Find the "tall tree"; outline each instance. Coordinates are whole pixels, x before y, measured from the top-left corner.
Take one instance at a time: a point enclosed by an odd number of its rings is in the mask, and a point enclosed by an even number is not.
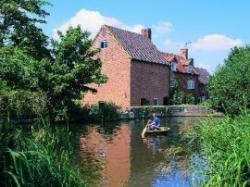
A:
[[[211,97],[212,106],[216,109],[223,112],[227,113],[231,115],[235,115],[240,114],[241,110],[250,109],[250,45],[245,47],[241,47],[232,49],[232,50],[225,62],[215,73],[211,78],[209,86]]]
[[[85,31],[82,31],[79,26],[76,28],[69,28],[65,35],[60,32],[58,33],[59,37],[59,40],[53,42],[53,56],[55,57],[55,61],[52,64],[51,68],[51,72],[49,76],[50,88],[48,92],[48,96],[51,106],[55,111],[59,111],[63,113],[67,112],[68,108],[72,105],[74,100],[78,100],[82,98],[82,93],[89,90],[94,91],[94,89],[88,86],[90,83],[94,83],[98,84],[105,83],[107,79],[101,72],[101,60],[96,56],[99,50],[91,50],[92,41],[89,37],[89,33]]]
[[[0,3],[0,46],[12,46],[21,48],[28,51],[30,55],[39,60],[45,57],[50,57],[50,53],[47,47],[48,45],[48,37],[43,33],[42,29],[37,26],[42,23],[46,23],[44,18],[49,15],[43,8],[44,6],[50,4],[45,0],[1,0]]]

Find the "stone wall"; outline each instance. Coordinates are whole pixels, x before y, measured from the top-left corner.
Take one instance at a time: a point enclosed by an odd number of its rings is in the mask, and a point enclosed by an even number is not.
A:
[[[210,116],[215,117],[220,117],[224,114],[205,108],[207,107],[196,105],[171,105],[167,106],[139,106],[131,107],[131,109],[125,113],[121,113],[122,120],[123,119],[132,119],[149,118],[152,113],[156,113],[157,116],[162,117],[206,117]]]
[[[182,92],[191,94],[195,97],[198,98],[200,96],[199,89],[199,84],[198,75],[185,73],[176,72],[172,72],[171,70],[171,79],[175,79],[178,82],[179,88]],[[193,80],[195,83],[195,89],[187,89],[187,84],[188,80]]]

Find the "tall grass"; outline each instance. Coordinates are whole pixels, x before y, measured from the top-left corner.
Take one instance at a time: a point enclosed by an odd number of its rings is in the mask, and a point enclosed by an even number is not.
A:
[[[202,123],[199,128],[198,133],[200,138],[200,142],[202,150],[207,159],[209,169],[207,174],[209,179],[206,182],[205,186],[250,186],[250,114],[244,114],[234,119],[226,117],[222,119],[210,119]]]
[[[73,186],[89,186],[88,178],[82,175],[79,168],[73,163],[72,158],[74,153],[71,139],[72,137],[69,131],[61,128],[52,128],[47,125],[37,128],[32,128],[30,135],[26,137],[21,136],[21,133],[15,133],[20,131],[15,130],[15,127],[10,127],[8,123],[4,125],[1,125],[0,132],[0,137],[1,145],[0,149],[1,153],[0,157],[1,161],[0,172],[0,186]],[[2,142],[6,137],[10,137],[3,142]]]

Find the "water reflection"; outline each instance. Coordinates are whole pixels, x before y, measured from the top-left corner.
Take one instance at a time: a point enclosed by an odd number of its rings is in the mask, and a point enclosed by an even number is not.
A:
[[[102,180],[101,186],[106,186],[115,187],[126,182],[130,175],[130,139],[131,129],[126,125],[122,125],[112,136],[103,134],[95,127],[89,127],[87,131],[87,135],[80,138],[80,142],[81,148],[87,152],[92,153],[90,154],[100,160],[103,164],[103,176],[104,180]]]
[[[181,142],[179,142],[180,134],[181,130],[188,124],[197,123],[200,119],[181,118],[177,119],[171,118],[172,119],[162,120],[163,124],[167,124],[171,126],[172,131],[166,136],[148,137],[144,139],[141,139],[140,134],[146,122],[144,121],[134,121],[117,124],[113,124],[111,123],[106,126],[100,125],[88,125],[81,135],[80,142],[81,150],[90,155],[91,159],[96,159],[102,166],[102,178],[98,182],[98,186],[116,187],[123,186],[134,186],[138,187],[157,186],[191,186],[193,179],[190,174],[194,168],[190,168],[190,163],[195,162],[195,159],[184,152],[183,153],[179,152],[177,156],[170,159],[166,157],[166,151],[174,147],[178,147]]]

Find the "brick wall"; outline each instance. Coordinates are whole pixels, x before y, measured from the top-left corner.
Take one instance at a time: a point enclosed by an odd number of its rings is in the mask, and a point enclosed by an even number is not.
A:
[[[145,98],[149,100],[150,100],[150,104],[153,104],[153,100],[154,98],[158,98],[159,104],[162,105],[163,103],[163,98],[167,96],[169,96],[169,67],[165,65],[161,65],[152,63],[140,62],[133,60],[131,64],[131,105],[133,106],[137,106],[141,104],[141,98]]]
[[[93,84],[89,86],[97,89],[97,94],[90,93],[86,93],[82,101],[82,104],[93,104],[99,101],[110,101],[114,102],[118,105],[125,109],[130,106],[130,63],[130,57],[127,53],[122,47],[112,34],[107,28],[103,27],[95,39],[93,43],[93,48],[100,48],[100,44],[102,40],[107,40],[108,44],[108,48],[101,49],[99,56],[103,62],[102,69],[102,73],[108,76],[108,83],[101,85],[95,85]]]
[[[180,90],[186,93],[190,93],[197,98],[199,95],[199,88],[198,75],[187,74],[176,72],[171,72],[171,79],[175,79],[178,82]],[[190,90],[188,89],[187,88],[187,84],[188,80],[194,80],[195,84],[195,89]]]

